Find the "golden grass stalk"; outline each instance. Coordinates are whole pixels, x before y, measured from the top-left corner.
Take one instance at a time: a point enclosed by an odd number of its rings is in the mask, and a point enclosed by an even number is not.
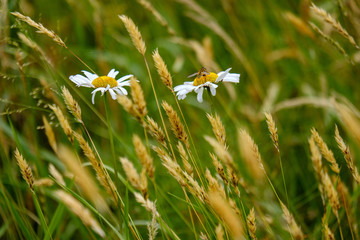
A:
[[[105,237],[105,233],[97,221],[92,215],[89,210],[82,205],[79,201],[69,194],[62,190],[58,190],[54,192],[54,195],[68,207],[74,214],[78,216],[83,223],[84,225],[89,227],[95,232],[102,237]]]
[[[81,109],[78,103],[72,96],[68,89],[64,86],[61,87],[62,93],[62,95],[65,101],[66,105],[68,109],[72,114],[78,122],[82,122],[81,111]]]
[[[334,214],[338,217],[338,211],[340,208],[340,204],[338,194],[328,174],[328,173],[323,171],[322,176],[322,183],[324,187],[325,192],[332,208]]]
[[[342,121],[343,121],[344,125],[350,134],[351,137],[352,135],[357,142],[360,147],[360,122],[358,118],[356,116],[351,110],[350,108],[343,104],[337,103],[335,101],[335,106],[340,116]]]
[[[222,179],[225,185],[227,185],[229,181],[228,180],[227,175],[226,177],[225,171],[223,166],[220,162],[215,155],[216,154],[210,153],[210,156],[213,161],[213,165],[214,165],[217,172]]]
[[[335,159],[332,151],[328,148],[326,144],[323,140],[318,133],[315,128],[312,128],[311,130],[312,136],[321,151],[322,154],[327,161],[331,164],[330,167],[337,175],[338,173],[339,175],[340,171],[339,167]]]
[[[148,112],[146,106],[146,102],[144,96],[143,91],[140,85],[137,80],[133,77],[131,77],[130,84],[131,90],[131,94],[133,101],[134,105],[134,109],[138,116],[142,119],[146,116]]]
[[[60,124],[60,125],[67,136],[70,142],[73,143],[74,139],[72,132],[73,132],[67,119],[64,115],[60,108],[56,105],[49,105],[50,109],[54,112],[57,117]]]
[[[176,112],[171,105],[169,105],[166,101],[162,101],[162,106],[166,113],[169,119],[171,126],[171,128],[175,136],[185,144],[185,147],[189,149],[190,147],[187,133],[186,132],[184,126],[181,121]]]
[[[146,51],[146,47],[145,43],[142,38],[141,34],[138,29],[138,28],[132,20],[132,19],[124,15],[119,16],[120,20],[121,19],[125,26],[131,38],[134,45],[140,53],[141,54],[144,56]]]
[[[339,148],[343,154],[344,157],[347,164],[347,166],[351,172],[354,179],[359,185],[360,183],[360,176],[358,170],[352,157],[350,151],[349,147],[346,145],[342,137],[341,137],[337,126],[335,124],[335,139],[337,143]]]
[[[279,144],[278,142],[278,138],[277,129],[275,123],[271,114],[269,113],[264,113],[265,115],[268,128],[268,129],[270,133],[271,138],[274,144],[274,145],[278,152],[280,152]]]
[[[232,169],[236,170],[236,165],[235,167],[234,161],[232,157],[229,152],[225,149],[224,145],[220,143],[215,139],[211,137],[207,136],[204,136],[205,140],[212,146],[214,150],[216,155],[221,159],[226,166],[231,168]]]
[[[132,186],[140,190],[140,176],[134,166],[132,162],[130,162],[127,158],[123,157],[120,157],[120,162],[121,162],[125,173],[127,177],[127,178]]]
[[[146,173],[146,169],[144,168],[143,168],[140,174],[140,176],[139,189],[145,198],[147,199],[148,195],[148,185]]]
[[[350,42],[354,47],[359,48],[354,39],[341,25],[341,24],[328,13],[323,9],[318,7],[313,3],[312,4],[310,8],[315,14],[319,16],[325,21],[331,25],[336,31]]]
[[[49,167],[49,172],[58,183],[64,186],[65,186],[65,182],[63,178],[61,173],[57,170],[53,164],[50,164]]]
[[[256,234],[256,227],[255,216],[255,212],[254,208],[252,208],[247,216],[246,220],[248,229],[249,230],[249,234],[252,240],[256,240],[257,239]]]
[[[167,66],[164,61],[160,55],[158,51],[158,49],[156,49],[153,53],[153,59],[155,63],[155,66],[160,77],[165,86],[168,87],[173,93],[173,86],[172,88],[173,81],[172,83],[172,78],[168,70]]]
[[[246,165],[255,179],[263,179],[265,171],[261,158],[261,156],[257,146],[254,141],[251,137],[244,129],[240,129],[238,132],[239,142],[239,148],[243,157],[246,162]]]
[[[150,178],[153,178],[154,176],[155,167],[154,167],[152,158],[148,152],[145,146],[142,142],[139,136],[134,134],[133,137],[133,146],[134,144],[136,154],[140,161],[142,165],[146,170],[147,173]]]
[[[318,180],[319,184],[319,186],[318,186],[321,196],[324,207],[325,205],[325,192],[324,187],[321,181],[322,175],[321,175],[323,171],[322,166],[321,155],[320,151],[316,145],[314,140],[313,137],[310,137],[308,141],[309,143],[311,155],[311,158],[315,172],[316,178]]]
[[[155,240],[157,234],[158,228],[156,218],[156,208],[155,211],[152,211],[152,219],[150,223],[149,223],[147,227],[148,229],[149,235],[148,233],[149,237],[149,240]]]
[[[243,239],[243,225],[239,217],[238,216],[231,207],[229,203],[217,193],[213,193],[209,192],[208,194],[209,198],[209,203],[216,213],[229,228],[234,239],[238,240]]]
[[[215,229],[216,237],[217,240],[224,240],[224,232],[222,227],[221,224],[218,224]]]
[[[76,183],[78,184],[83,192],[95,205],[98,210],[103,211],[109,210],[105,201],[101,195],[97,186],[93,179],[86,169],[82,167],[79,161],[76,157],[71,150],[64,146],[59,146],[58,157],[73,174],[74,174]]]
[[[135,111],[135,106],[132,100],[126,96],[124,95],[119,95],[117,98],[118,103],[124,108],[124,110],[130,114],[134,117],[139,121],[141,121],[141,115],[140,117],[137,111]]]
[[[187,154],[185,149],[180,141],[179,140],[177,147],[180,154],[181,160],[182,158],[183,165],[186,171],[189,175],[193,176],[193,170],[192,165],[189,163],[189,159],[188,154]]]
[[[324,234],[324,239],[327,240],[335,240],[335,236],[334,235],[330,229],[327,224],[324,224],[324,230],[323,228]]]
[[[46,187],[52,186],[54,183],[52,179],[48,178],[42,178],[40,179],[36,179],[34,182],[34,186],[43,187],[43,186]]]
[[[93,151],[93,150],[88,143],[83,137],[82,135],[76,132],[73,132],[74,136],[79,143],[81,148],[83,151],[85,156],[89,159],[92,166],[96,173],[97,178],[102,186],[103,186],[108,194],[113,197],[114,202],[117,203],[118,201],[117,191],[114,183],[107,172],[101,159],[97,160]]]
[[[57,145],[55,137],[55,135],[51,126],[47,120],[45,116],[42,116],[43,121],[45,130],[45,133],[47,137],[49,144],[55,153],[56,151],[57,153]]]
[[[16,147],[15,153],[15,157],[17,161],[17,163],[21,171],[21,174],[23,178],[26,182],[31,190],[33,191],[34,189],[34,180],[31,168],[30,167],[27,162],[20,153],[18,149]]]
[[[283,217],[284,219],[287,223],[289,227],[289,231],[295,240],[300,240],[305,238],[305,237],[300,227],[301,226],[298,226],[293,216],[287,208],[282,202],[280,202],[282,210],[283,210]]]
[[[222,185],[213,177],[208,169],[206,169],[205,174],[205,176],[208,182],[208,191],[212,192],[217,193],[223,197],[224,198],[226,198],[226,194],[224,189]]]
[[[214,116],[211,114],[207,114],[207,117],[212,126],[213,131],[215,136],[216,136],[218,142],[223,145],[225,149],[227,149],[226,142],[226,134],[224,125],[222,123],[220,118],[218,114],[214,114],[216,115]]]
[[[302,19],[297,16],[296,16],[290,12],[288,12],[288,11],[284,13],[285,18],[293,25],[296,29],[297,30],[302,34],[308,36],[312,38],[314,38],[314,34],[309,27]]]
[[[153,214],[157,217],[161,216],[160,215],[158,212],[156,208],[156,204],[148,199],[146,199],[140,194],[136,192],[134,194],[136,201],[142,205],[147,211],[152,213]]]
[[[165,147],[167,146],[165,139],[165,135],[162,129],[155,121],[155,120],[148,116],[146,118],[147,121],[146,128],[151,135],[161,144]]]
[[[62,39],[51,30],[49,30],[43,26],[43,25],[32,20],[30,17],[22,15],[21,13],[17,12],[11,12],[11,14],[30,25],[38,30],[37,32],[43,34],[44,34],[51,38],[58,44],[61,46],[66,48],[66,44],[62,41]]]

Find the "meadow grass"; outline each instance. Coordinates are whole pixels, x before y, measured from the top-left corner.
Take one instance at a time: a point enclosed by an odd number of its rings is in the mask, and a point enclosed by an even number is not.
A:
[[[359,239],[359,212],[360,178],[358,169],[360,140],[360,87],[358,83],[360,56],[358,41],[360,37],[359,24],[360,3],[356,0],[339,1],[237,1],[233,0],[211,1],[198,0],[154,1],[147,0],[127,1],[47,1],[3,0],[0,4],[0,195],[0,239],[309,239]],[[218,82],[214,97],[209,86],[203,90],[203,103],[197,100],[198,88],[179,101],[175,87],[187,81],[199,80],[202,72],[191,78],[186,77],[204,67],[210,72],[203,79],[232,67],[231,73],[240,73],[240,84]],[[76,87],[75,81],[82,70],[87,71],[86,76],[96,76],[97,94],[93,105],[91,98],[92,88]],[[101,84],[112,79],[110,68],[120,72],[116,78],[131,74],[117,88]]]

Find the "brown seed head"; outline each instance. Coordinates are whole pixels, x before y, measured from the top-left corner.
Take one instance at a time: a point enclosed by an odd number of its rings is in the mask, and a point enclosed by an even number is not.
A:
[[[60,108],[56,105],[49,105],[50,109],[54,112],[57,117],[60,124],[60,125],[67,136],[70,142],[73,143],[74,138],[72,134],[72,132],[73,132],[67,119],[64,115]]]
[[[131,90],[131,94],[134,104],[134,109],[140,119],[143,119],[147,114],[146,102],[144,96],[143,91],[140,85],[137,80],[133,77],[131,77],[130,84]]]
[[[23,179],[25,180],[29,187],[33,192],[34,189],[34,180],[31,168],[30,167],[27,162],[20,153],[18,149],[16,147],[15,153],[15,157],[20,168]]]
[[[121,19],[125,26],[131,38],[134,45],[140,53],[144,56],[146,51],[146,47],[145,43],[142,38],[141,34],[138,29],[138,28],[132,20],[132,19],[124,15],[119,16],[120,20]]]
[[[256,227],[255,216],[255,212],[254,208],[252,208],[249,213],[247,217],[247,224],[249,231],[250,237],[253,239],[251,240],[255,240],[257,239],[256,234]]]
[[[158,51],[158,49],[156,49],[153,53],[153,59],[155,63],[155,66],[160,77],[165,86],[169,88],[172,92],[173,91],[172,84],[173,84],[171,75],[170,74],[164,61],[160,55]]]
[[[154,167],[152,158],[149,154],[145,146],[142,142],[139,136],[134,134],[133,137],[133,142],[135,149],[136,154],[144,168],[145,168],[147,173],[150,178],[153,178],[154,176],[155,167]]]
[[[283,211],[283,217],[287,223],[289,227],[289,231],[292,236],[297,240],[300,240],[305,238],[305,237],[301,229],[297,224],[293,216],[284,204],[281,201],[281,207]]]
[[[277,129],[274,121],[271,114],[269,113],[265,113],[266,120],[272,141],[273,141],[274,145],[278,152],[280,151],[279,147],[278,138]]]
[[[64,86],[60,89],[62,90],[62,95],[65,101],[66,105],[68,109],[73,115],[78,122],[82,122],[81,113],[81,109],[79,105],[72,96],[68,89]]]
[[[166,148],[167,146],[165,139],[165,135],[162,129],[155,121],[155,120],[148,116],[146,118],[147,121],[146,128],[151,135],[161,144]]]

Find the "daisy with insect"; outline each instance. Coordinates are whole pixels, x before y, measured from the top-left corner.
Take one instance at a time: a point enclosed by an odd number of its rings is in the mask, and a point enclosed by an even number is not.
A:
[[[234,73],[228,73],[232,68],[228,68],[226,71],[222,71],[217,74],[213,72],[208,72],[203,66],[198,73],[193,74],[187,77],[196,76],[195,80],[191,82],[184,82],[184,84],[176,86],[174,89],[179,100],[184,99],[188,93],[194,91],[197,95],[197,100],[202,103],[203,99],[203,94],[204,88],[210,91],[213,96],[217,95],[216,94],[216,88],[218,87],[218,83],[222,82],[226,82],[239,83],[240,78],[240,74]]]
[[[115,78],[119,72],[112,69],[107,76],[99,76],[96,74],[91,73],[84,70],[82,71],[85,76],[79,74],[70,76],[69,79],[76,84],[77,87],[83,86],[81,87],[96,88],[92,92],[92,102],[94,105],[95,94],[100,91],[102,96],[107,90],[115,101],[117,95],[127,95],[127,91],[123,86],[130,86],[130,80],[126,80],[133,76],[132,74],[123,76],[117,80]]]

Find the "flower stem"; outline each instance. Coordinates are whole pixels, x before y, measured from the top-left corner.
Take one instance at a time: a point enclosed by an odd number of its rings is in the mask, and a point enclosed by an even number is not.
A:
[[[211,110],[211,112],[214,116],[215,111],[213,97],[210,91],[210,88],[209,87],[205,87],[211,100],[210,106]]]

